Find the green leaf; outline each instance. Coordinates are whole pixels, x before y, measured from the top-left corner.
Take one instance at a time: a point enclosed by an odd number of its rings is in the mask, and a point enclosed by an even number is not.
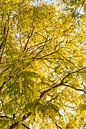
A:
[[[27,77],[31,77],[36,78],[40,76],[36,73],[31,71],[24,71],[23,74],[23,76],[27,78]]]
[[[19,82],[15,82],[13,83],[9,83],[7,87],[6,93],[10,95],[11,97],[13,95],[14,96],[18,95],[20,92]]]
[[[25,106],[25,110],[30,110],[28,109],[32,110],[35,110],[36,107],[40,105],[40,101],[39,103],[38,100],[33,100],[35,101],[29,101]]]
[[[24,85],[28,87],[31,86],[33,87],[34,85],[34,81],[32,81],[32,80],[28,78],[29,79],[24,78],[23,85],[24,87]]]
[[[57,112],[59,113],[59,107],[54,104],[50,103],[47,105],[48,110],[49,109],[52,109]]]

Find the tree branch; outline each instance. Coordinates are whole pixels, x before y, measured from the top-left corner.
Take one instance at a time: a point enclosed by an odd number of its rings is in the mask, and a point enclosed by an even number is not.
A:
[[[62,129],[55,121],[55,119],[54,121],[51,115],[48,116],[51,118],[51,119],[55,124],[58,129]]]
[[[30,129],[30,128],[26,126],[26,125],[22,123],[22,127],[23,125],[26,129]]]
[[[86,95],[86,91],[85,91],[82,89],[75,88],[68,85],[64,84],[64,80],[68,77],[73,74],[81,71],[82,70],[86,69],[86,67],[83,67],[81,68],[69,73],[64,77],[63,78],[60,83],[57,84],[53,86],[52,87],[45,90],[40,94],[40,99],[48,92],[55,88],[56,88],[62,85],[65,86],[66,86],[79,91],[83,91]]]
[[[23,53],[27,48],[27,46],[31,37],[32,37],[35,26],[34,25],[32,31],[30,35],[28,35],[28,38],[23,50]]]
[[[53,89],[62,85],[62,83],[58,83],[58,84],[51,87],[52,88],[48,88],[48,89],[43,91],[40,95],[40,99],[48,92]]]
[[[61,85],[74,89],[75,90],[84,92],[86,95],[86,91],[83,89],[76,88],[67,84],[62,83],[64,84]]]
[[[33,113],[29,112],[25,115],[23,115],[22,120],[23,121],[27,119],[28,117],[29,116]]]
[[[74,71],[69,73],[64,77],[63,78],[61,81],[63,83],[66,78],[75,73],[77,73],[81,71],[82,70],[86,69],[86,66],[84,66]]]
[[[14,129],[16,125],[17,126],[18,125],[18,121],[14,123],[10,126],[10,128],[8,129]]]

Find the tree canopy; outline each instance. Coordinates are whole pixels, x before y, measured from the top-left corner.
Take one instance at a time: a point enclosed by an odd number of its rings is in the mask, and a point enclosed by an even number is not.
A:
[[[43,1],[19,0],[1,0],[0,3],[0,128],[5,129],[86,129],[86,0],[58,0],[55,2],[52,1],[49,3]]]

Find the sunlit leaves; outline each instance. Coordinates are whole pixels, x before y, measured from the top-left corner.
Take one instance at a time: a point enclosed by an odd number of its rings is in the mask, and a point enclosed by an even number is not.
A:
[[[67,0],[57,1],[56,3],[48,4],[42,1],[31,1],[26,0],[22,1],[16,0],[6,0],[8,1],[1,0],[0,3],[0,122],[0,128],[11,129],[13,128],[18,129],[30,128],[37,129],[54,129],[58,128],[63,129],[68,128],[66,129],[78,128],[76,129],[85,128],[86,106],[85,102],[86,98],[86,33],[85,0]]]

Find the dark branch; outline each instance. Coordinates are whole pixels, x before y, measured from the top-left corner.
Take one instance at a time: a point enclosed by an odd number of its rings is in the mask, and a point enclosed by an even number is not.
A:
[[[29,112],[25,115],[23,115],[22,120],[22,121],[27,119],[28,117],[29,116],[33,113]]]
[[[6,116],[0,116],[1,119],[5,118],[6,119],[12,119],[10,117]]]
[[[82,89],[75,88],[68,85],[64,84],[64,80],[71,75],[75,73],[77,73],[81,71],[82,70],[86,69],[86,67],[83,67],[79,69],[67,74],[61,81],[61,82],[55,85],[50,88],[48,88],[48,89],[43,91],[40,95],[40,99],[48,92],[55,88],[56,88],[62,85],[65,86],[66,86],[78,91],[83,91],[86,95],[86,91],[85,91]]]
[[[61,80],[62,84],[64,80],[71,75],[75,73],[78,73],[82,70],[86,69],[86,67],[81,67],[81,68],[69,73]]]
[[[26,129],[30,129],[30,128],[26,126],[26,125],[22,123],[22,127],[23,125]]]
[[[27,46],[31,37],[32,37],[34,30],[35,26],[34,28],[34,25],[32,31],[30,35],[28,35],[28,38],[23,50],[23,53],[27,48]]]
[[[86,95],[86,91],[83,89],[76,88],[67,84],[63,84],[63,86],[65,86],[71,88],[75,90],[84,92]]]
[[[49,116],[51,119],[55,124],[58,129],[62,129],[53,119],[50,114]]]
[[[59,84],[55,85],[52,87],[48,89],[43,91],[40,95],[40,99],[48,92],[53,89],[62,85],[61,83],[57,83]]]
[[[16,122],[12,124],[9,129],[14,129],[18,124],[18,122]]]
[[[13,120],[15,119],[15,114],[11,114],[14,116],[10,117],[6,115],[0,116],[1,119],[5,119],[3,118]]]

